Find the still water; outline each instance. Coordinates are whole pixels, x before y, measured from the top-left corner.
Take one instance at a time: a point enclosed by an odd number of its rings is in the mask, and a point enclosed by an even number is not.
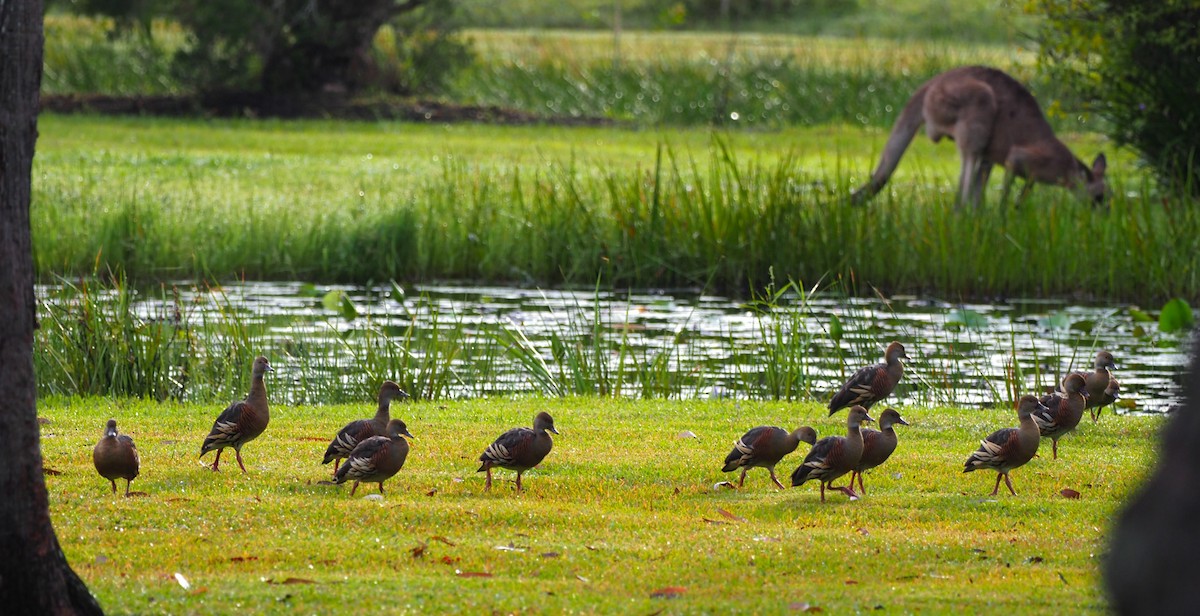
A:
[[[434,285],[395,289],[250,282],[220,288],[179,288],[187,320],[210,323],[217,306],[263,331],[263,350],[283,374],[332,387],[368,355],[355,344],[378,345],[381,339],[410,337],[404,352],[411,357],[423,353],[421,340],[452,340],[458,350],[443,356],[444,396],[461,397],[540,391],[552,393],[597,389],[628,396],[826,399],[858,367],[882,361],[882,348],[893,339],[905,344],[909,357],[904,380],[891,400],[894,405],[962,405],[975,407],[1007,404],[1016,394],[1045,392],[1070,370],[1091,370],[1094,353],[1106,349],[1115,356],[1123,401],[1117,412],[1161,413],[1178,403],[1180,378],[1187,358],[1189,335],[1161,333],[1149,316],[1130,306],[1086,306],[1051,300],[1017,300],[994,304],[956,304],[928,297],[849,298],[826,294],[781,294],[770,305],[688,292],[610,292]],[[146,299],[134,308],[148,318],[163,314],[164,300]],[[338,309],[345,303],[324,301],[330,292],[341,292],[354,310]],[[412,375],[386,375],[403,382]]]

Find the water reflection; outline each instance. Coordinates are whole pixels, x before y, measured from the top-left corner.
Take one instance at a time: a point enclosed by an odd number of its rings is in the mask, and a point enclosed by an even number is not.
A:
[[[1025,393],[1045,391],[1070,370],[1089,370],[1096,351],[1106,348],[1116,357],[1123,396],[1137,405],[1119,412],[1164,412],[1177,402],[1187,337],[1159,333],[1154,323],[1137,322],[1126,307],[1072,305],[1060,301],[1030,300],[964,305],[917,297],[879,299],[784,295],[770,310],[718,296],[651,292],[616,293],[434,285],[411,289],[401,298],[391,288],[313,287],[296,283],[244,283],[220,289],[181,289],[188,320],[200,322],[220,305],[269,331],[264,352],[279,365],[303,366],[305,382],[335,387],[358,367],[364,352],[353,347],[364,329],[423,340],[436,338],[438,329],[455,329],[464,348],[445,360],[450,382],[444,395],[463,397],[570,387],[575,361],[595,362],[585,369],[604,372],[619,395],[642,396],[767,398],[776,396],[826,399],[855,368],[882,360],[882,349],[891,339],[903,341],[911,358],[905,378],[890,401],[897,405],[995,405]],[[343,290],[357,314],[343,314],[322,304],[321,296],[329,290]],[[163,313],[163,301],[146,300],[135,307],[147,319]],[[522,339],[531,352],[522,358],[511,347]],[[421,343],[405,349],[406,354],[423,354]],[[365,336],[360,344],[378,344]]]

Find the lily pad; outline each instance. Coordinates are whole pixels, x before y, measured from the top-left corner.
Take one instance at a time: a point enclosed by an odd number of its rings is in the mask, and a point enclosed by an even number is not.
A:
[[[1190,330],[1194,325],[1194,315],[1192,309],[1188,303],[1182,299],[1176,298],[1171,300],[1164,305],[1159,318],[1159,330],[1166,333],[1174,333],[1183,330]]]
[[[978,312],[968,309],[959,309],[950,311],[947,317],[947,325],[964,327],[971,329],[981,329],[987,327],[988,323],[988,318],[984,315]]]

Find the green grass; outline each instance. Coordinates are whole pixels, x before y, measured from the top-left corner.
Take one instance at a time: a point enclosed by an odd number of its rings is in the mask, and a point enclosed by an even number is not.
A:
[[[787,612],[806,602],[832,614],[883,608],[885,613],[978,613],[1000,609],[1029,613],[1106,612],[1099,571],[1113,514],[1147,471],[1162,418],[1109,416],[1061,439],[1059,461],[1044,455],[1012,474],[1019,496],[988,497],[994,473],[961,474],[962,461],[990,431],[1016,423],[1012,410],[902,408],[912,427],[901,427],[899,448],[887,465],[867,475],[867,497],[852,503],[839,493],[821,505],[815,484],[778,492],[757,468],[742,491],[714,490],[713,484],[732,477],[718,471],[732,441],[752,425],[809,423],[823,435],[844,432],[844,415],[829,419],[819,405],[748,402],[635,402],[589,399],[507,399],[411,404],[393,410],[417,437],[404,471],[387,483],[384,501],[349,497],[349,489],[320,485],[331,469],[318,463],[329,438],[344,422],[371,414],[372,405],[272,408],[272,425],[243,451],[250,476],[243,476],[230,458],[217,475],[196,463],[199,445],[221,405],[158,404],[125,400],[52,398],[41,402],[44,464],[63,474],[47,477],[53,521],[68,558],[109,613],[271,613],[482,612]],[[485,495],[475,458],[502,429],[527,424],[540,409],[552,413],[561,432],[547,461],[525,477],[526,492],[518,495],[503,481]],[[132,487],[146,496],[117,498],[91,467],[90,451],[109,416],[137,442],[144,467]],[[677,599],[651,598],[654,591],[673,586],[686,588]],[[807,447],[778,466],[785,480]],[[1058,494],[1065,487],[1082,492],[1082,500],[1068,500]],[[172,577],[178,572],[191,583],[186,591]],[[461,577],[455,572],[488,573],[492,577]],[[289,577],[315,582],[276,585]]]
[[[956,149],[918,137],[887,190],[867,208],[851,207],[846,196],[873,168],[887,132],[840,126],[784,129],[775,132],[447,125],[65,117],[45,115],[34,168],[33,227],[37,273],[43,278],[121,269],[136,281],[234,277],[387,283],[455,279],[545,285],[594,283],[598,274],[617,287],[706,287],[740,296],[769,282],[772,269],[777,280],[845,279],[864,292],[870,284],[886,292],[934,292],[949,297],[1062,295],[1153,304],[1177,295],[1195,300],[1200,262],[1200,209],[1160,195],[1128,156],[1093,135],[1063,135],[1082,157],[1108,149],[1114,196],[1110,210],[1097,210],[1060,189],[1041,187],[1018,209],[989,206],[977,212],[952,209],[958,163]]]

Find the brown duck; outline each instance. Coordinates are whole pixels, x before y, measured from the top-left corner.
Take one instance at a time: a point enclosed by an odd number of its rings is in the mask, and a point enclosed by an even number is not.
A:
[[[809,452],[802,463],[791,475],[791,485],[795,487],[815,478],[820,483],[821,501],[825,502],[825,490],[827,486],[843,492],[852,497],[857,496],[851,487],[834,488],[830,482],[853,471],[859,462],[863,451],[863,441],[860,429],[861,422],[873,421],[863,406],[856,405],[850,409],[847,421],[847,437],[831,436],[821,439]]]
[[[1061,386],[1062,391],[1043,396],[1040,401],[1047,410],[1034,412],[1033,416],[1042,436],[1051,438],[1053,445],[1053,457],[1057,460],[1057,440],[1063,435],[1075,429],[1081,420],[1088,396],[1085,375],[1073,372],[1063,379]]]
[[[104,436],[98,441],[93,450],[93,460],[95,468],[100,475],[110,481],[113,493],[117,493],[116,479],[121,478],[127,481],[125,496],[129,497],[131,481],[139,475],[140,463],[138,452],[131,437],[118,434],[116,420],[109,419],[106,425]]]
[[[888,408],[879,416],[878,423],[881,430],[862,429],[862,435],[864,446],[860,461],[851,474],[850,487],[853,488],[856,476],[861,493],[865,494],[862,476],[864,472],[880,465],[887,461],[898,445],[898,439],[893,425],[909,425],[895,409]]]
[[[487,472],[485,491],[490,490],[492,482],[492,467],[498,467],[517,471],[516,490],[521,491],[521,477],[524,472],[538,465],[552,449],[552,439],[549,433],[558,434],[552,417],[547,412],[541,412],[536,415],[532,428],[519,427],[507,431],[498,437],[478,458],[482,463],[477,472]]]
[[[909,359],[903,346],[898,342],[892,342],[885,350],[885,362],[862,368],[855,373],[831,399],[828,406],[830,416],[842,408],[859,405],[866,409],[891,394],[903,375],[904,369],[902,361]]]
[[[340,460],[347,458],[360,442],[372,437],[386,435],[390,417],[390,405],[393,400],[408,400],[410,396],[395,383],[389,380],[384,382],[380,388],[377,411],[373,419],[362,419],[350,422],[341,429],[330,443],[324,455],[322,465],[334,461],[333,473],[336,478]]]
[[[1117,398],[1108,394],[1110,382],[1114,380],[1110,370],[1116,369],[1115,361],[1110,352],[1101,350],[1097,353],[1094,363],[1094,371],[1086,375],[1086,389],[1088,396],[1086,407],[1089,411],[1093,422],[1098,421],[1102,408],[1115,402]]]
[[[260,356],[255,359],[252,370],[252,381],[249,393],[244,400],[232,403],[219,415],[202,445],[200,457],[212,449],[217,451],[216,459],[211,466],[213,471],[219,471],[219,460],[224,447],[234,447],[237,461],[243,473],[247,473],[240,454],[240,447],[264,433],[269,421],[269,411],[263,375],[274,370],[265,357]]]
[[[727,473],[742,468],[738,484],[739,489],[743,485],[748,469],[755,467],[760,467],[768,469],[772,481],[781,489],[785,487],[777,478],[774,469],[777,463],[784,457],[797,449],[799,442],[807,442],[810,446],[816,444],[816,431],[808,426],[803,426],[790,433],[780,427],[768,426],[758,426],[751,429],[734,443],[734,447],[726,458],[722,471]]]
[[[391,419],[388,423],[385,436],[372,436],[358,443],[335,475],[335,483],[341,484],[349,480],[355,481],[351,493],[353,497],[360,482],[378,483],[379,493],[384,494],[383,482],[397,474],[403,466],[410,448],[404,437],[415,438],[408,431],[404,422],[398,419]]]
[[[1032,395],[1025,395],[1018,401],[1017,411],[1020,422],[1018,428],[1007,428],[996,431],[983,440],[979,449],[969,456],[964,467],[964,473],[986,468],[996,470],[998,474],[992,496],[997,495],[1001,477],[1012,494],[1016,495],[1009,475],[1010,471],[1025,464],[1035,456],[1040,442],[1039,428],[1033,418],[1033,414],[1049,410]]]

